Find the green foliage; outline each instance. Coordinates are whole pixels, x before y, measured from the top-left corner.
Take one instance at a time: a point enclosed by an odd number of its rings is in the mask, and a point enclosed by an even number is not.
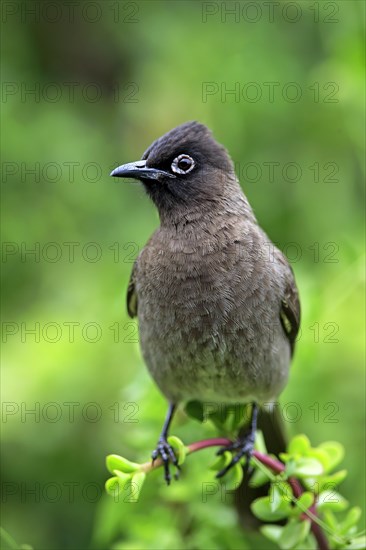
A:
[[[140,470],[140,465],[129,461],[124,458],[117,455],[111,455],[107,457],[106,462],[107,467],[110,472],[115,474],[115,476],[107,480],[105,486],[107,493],[117,499],[126,491],[130,493],[132,501],[137,501],[143,485],[146,475],[145,473]]]
[[[184,463],[187,453],[187,449],[183,443],[178,437],[174,436],[169,436],[168,438],[168,442],[174,450],[178,460],[178,465],[180,466]]]
[[[332,548],[349,548],[361,543],[362,539],[357,536],[356,526],[360,517],[358,508],[352,508],[345,519],[338,519],[336,514],[347,509],[349,505],[346,499],[334,489],[343,481],[346,475],[345,470],[331,474],[332,470],[342,461],[344,454],[344,448],[337,442],[326,442],[315,448],[311,447],[309,439],[304,435],[298,435],[291,440],[288,446],[287,453],[281,453],[281,459],[286,465],[284,473],[276,476],[261,467],[260,463],[256,461],[257,465],[267,476],[267,481],[271,482],[269,496],[258,499],[252,504],[252,511],[260,519],[264,521],[275,521],[286,519],[286,526],[274,526],[266,525],[261,528],[261,532],[272,541],[277,543],[280,549],[305,548],[316,548],[313,535],[310,531],[311,520],[315,521],[326,531]],[[282,481],[289,478],[298,479],[305,490],[299,498],[295,498],[289,484]]]
[[[258,440],[261,451],[255,452],[251,460],[254,470],[252,484],[256,486],[265,483],[270,483],[268,495],[257,499],[251,504],[252,513],[265,524],[259,529],[263,535],[283,550],[305,549],[316,550],[317,544],[315,533],[311,525],[319,527],[327,537],[331,548],[339,550],[362,548],[366,539],[357,532],[357,524],[362,513],[358,507],[351,508],[345,517],[339,518],[338,514],[349,507],[347,500],[335,488],[345,479],[346,471],[332,473],[342,460],[344,455],[344,448],[338,442],[327,442],[313,448],[305,435],[295,436],[289,443],[286,453],[281,454],[282,463],[276,460],[275,465],[279,471],[274,473],[272,464],[263,453],[264,445],[259,431]],[[132,502],[137,502],[147,473],[154,469],[154,465],[149,463],[138,464],[116,455],[109,455],[107,459],[107,468],[114,476],[106,481],[106,491],[117,501],[126,488],[131,491]],[[236,464],[225,476],[226,490],[235,490],[243,480],[243,461]],[[193,452],[194,445],[185,446],[183,442],[175,436],[170,436],[169,443],[173,446],[181,465],[185,462],[186,456]],[[232,452],[226,451],[216,459],[210,470],[217,472],[229,464],[233,456]],[[278,522],[285,521],[285,525],[272,525],[266,522]]]
[[[238,462],[234,467],[229,470],[225,476],[225,486],[227,491],[233,490],[239,487],[243,479],[244,474],[243,471],[242,463]],[[223,469],[232,461],[233,455],[230,451],[227,451],[220,456],[219,456],[211,466],[210,469],[216,472],[218,472]]]
[[[187,415],[202,423],[210,421],[218,430],[222,435],[232,436],[236,434],[239,428],[247,423],[250,417],[251,406],[238,403],[229,404],[229,405],[211,403],[207,406],[198,401],[190,401],[185,406],[185,411]]]

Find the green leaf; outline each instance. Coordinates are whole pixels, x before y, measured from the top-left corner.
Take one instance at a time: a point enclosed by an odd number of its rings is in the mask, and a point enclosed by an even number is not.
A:
[[[134,463],[129,461],[123,457],[114,454],[106,456],[106,464],[107,468],[111,473],[115,473],[116,470],[127,473],[131,473],[140,469],[140,464]]]
[[[257,430],[255,440],[255,442],[254,449],[263,454],[268,454],[263,434],[261,430]]]
[[[223,454],[218,456],[215,461],[209,468],[212,470],[216,471],[220,471],[226,467],[231,461],[233,456],[231,452],[226,450]]]
[[[321,492],[327,489],[332,489],[334,488],[342,482],[347,476],[347,470],[341,470],[331,475],[325,476],[318,480],[318,485],[317,492]]]
[[[262,486],[267,483],[269,482],[269,478],[265,473],[264,471],[258,468],[256,468],[254,472],[249,481],[249,486],[254,488]]]
[[[285,473],[286,477],[292,477],[295,475],[296,469],[296,461],[292,458],[288,459],[288,461],[284,460],[281,456],[281,458],[285,463]]]
[[[126,480],[123,480],[117,476],[110,478],[106,481],[105,486],[106,492],[111,496],[117,499],[118,497],[125,488],[127,484],[130,480],[130,477],[126,478]]]
[[[281,452],[283,453],[279,453],[279,457],[282,462],[286,463],[290,461],[294,461],[294,460],[293,456],[287,453]]]
[[[287,451],[288,454],[306,456],[311,447],[309,439],[305,435],[301,434],[303,435],[298,435],[292,438],[292,439],[289,443]]]
[[[119,480],[117,476],[110,478],[106,481],[105,485],[105,489],[108,494],[114,496],[117,490],[118,493],[119,491]]]
[[[322,464],[318,460],[314,458],[304,458],[306,457],[296,460],[294,469],[291,475],[295,475],[302,478],[307,477],[318,476],[324,473]]]
[[[232,432],[232,425],[235,424],[235,415],[232,407],[221,404],[216,409],[214,408],[211,410],[206,411],[206,417],[218,428],[226,433]]]
[[[251,505],[251,509],[255,516],[264,521],[277,521],[285,518],[289,516],[291,512],[291,506],[286,501],[282,500],[277,510],[273,511],[271,509],[271,505],[269,496],[256,499]]]
[[[297,507],[293,508],[293,513],[292,511],[293,516],[298,517],[312,506],[314,502],[314,497],[313,493],[309,492],[305,492],[294,502],[296,502],[296,506]]]
[[[117,477],[125,483],[131,478],[131,473],[127,473],[116,470],[115,473]]]
[[[323,513],[323,518],[326,524],[334,531],[338,531],[338,524],[337,520],[332,511],[325,509]]]
[[[317,502],[317,508],[320,512],[326,509],[331,509],[335,511],[341,511],[346,509],[349,505],[347,500],[337,492],[332,490],[326,490],[321,493],[318,497]]]
[[[281,494],[283,499],[287,502],[291,503],[293,500],[293,492],[291,486],[288,482],[289,481],[281,480],[280,479],[276,481],[276,483]]]
[[[237,489],[240,485],[243,479],[244,474],[242,466],[239,462],[226,473],[223,479],[223,483],[225,486],[225,490],[229,491]]]
[[[234,423],[232,427],[237,430],[250,421],[252,414],[252,409],[248,409],[248,405],[245,405],[241,404],[236,414],[235,421],[235,425]]]
[[[348,550],[364,550],[366,547],[366,536],[363,536],[352,540],[349,545],[345,546],[345,549]]]
[[[260,529],[261,533],[267,538],[273,542],[277,543],[280,538],[282,533],[283,527],[282,527],[275,525],[264,525],[260,527]]]
[[[184,409],[187,415],[197,420],[202,423],[205,419],[204,409],[202,403],[198,401],[191,401],[186,404]]]
[[[167,441],[176,452],[178,461],[178,464],[181,465],[184,463],[187,453],[188,449],[187,448],[184,444],[178,437],[174,436],[169,436]]]
[[[316,449],[310,449],[307,455],[307,458],[313,458],[319,461],[323,468],[323,472],[328,472],[330,468],[331,462],[331,460],[329,456],[326,451],[319,448],[314,448]]]
[[[307,537],[303,540],[295,547],[294,546],[294,550],[318,550],[318,546],[316,541],[312,533],[310,532]]]
[[[320,444],[318,448],[321,449],[327,453],[329,460],[329,464],[327,472],[332,470],[343,460],[344,456],[344,447],[338,442],[334,441],[325,442]]]
[[[271,483],[270,491],[269,494],[271,510],[274,511],[278,509],[282,501],[286,503],[291,503],[293,498],[293,493],[291,487],[289,483],[280,479],[279,479]]]
[[[248,405],[242,404],[232,404],[227,407],[226,413],[226,417],[224,422],[228,429],[230,433],[234,433],[238,431],[240,427],[247,423],[249,419],[248,410]]]
[[[290,520],[283,530],[280,538],[278,542],[281,549],[286,550],[290,550],[292,549],[306,538],[310,530],[310,520],[299,521],[297,520]]]
[[[281,503],[282,497],[282,495],[278,487],[277,483],[272,483],[270,488],[269,495],[269,499],[271,512],[275,512],[279,507]]]
[[[222,432],[229,436],[233,436],[241,426],[248,422],[250,417],[247,412],[251,410],[251,406],[242,404],[216,405],[213,403],[208,405],[203,412],[204,420],[209,420]]]
[[[340,532],[345,535],[352,527],[356,526],[362,514],[361,509],[358,507],[352,507],[348,512],[346,517],[341,524],[341,528]]]
[[[139,498],[144,482],[146,477],[146,473],[142,472],[136,472],[131,478],[129,483],[130,483],[129,487],[128,487],[130,490],[127,497],[125,501],[128,502],[137,502]]]

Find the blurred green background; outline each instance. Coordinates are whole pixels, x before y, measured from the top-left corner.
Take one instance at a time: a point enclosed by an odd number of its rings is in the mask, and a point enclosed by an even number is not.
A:
[[[153,140],[181,122],[196,119],[208,125],[231,153],[245,191],[262,226],[291,260],[300,290],[303,311],[302,328],[288,386],[280,399],[289,433],[306,433],[314,445],[326,440],[338,440],[347,448],[344,463],[350,474],[340,489],[352,504],[364,506],[364,311],[364,240],[363,231],[364,125],[363,37],[364,3],[359,1],[311,2],[105,2],[97,3],[3,2],[2,146],[3,238],[3,359],[2,410],[3,526],[20,543],[27,543],[38,549],[116,548],[121,549],[215,549],[270,548],[269,542],[240,530],[230,496],[219,490],[205,499],[203,484],[214,480],[207,468],[215,452],[208,450],[188,459],[181,480],[166,488],[158,471],[146,481],[140,503],[116,502],[103,494],[106,454],[118,453],[137,461],[146,461],[155,445],[167,406],[144,368],[139,350],[135,323],[129,321],[125,307],[125,293],[134,258],[158,224],[157,213],[139,185],[111,179],[108,172],[119,164],[138,159]],[[214,433],[210,427],[187,419],[182,413],[177,417],[172,431],[187,443]]]

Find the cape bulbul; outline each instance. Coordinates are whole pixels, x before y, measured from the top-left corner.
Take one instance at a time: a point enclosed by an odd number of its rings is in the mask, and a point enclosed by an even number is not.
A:
[[[171,405],[153,459],[160,456],[164,463],[166,481],[170,481],[169,462],[177,463],[173,450],[167,441],[169,426],[177,404],[193,400],[212,403],[253,403],[250,432],[230,447],[237,452],[231,463],[219,473],[219,478],[244,455],[250,456],[253,447],[258,405],[275,400],[287,382],[289,367],[300,320],[299,298],[292,270],[283,254],[274,246],[260,227],[235,175],[233,163],[224,147],[217,143],[208,129],[200,123],[188,122],[172,130],[154,142],[146,151],[140,161],[125,164],[112,171],[111,176],[139,179],[158,209],[161,223],[135,261],[128,289],[127,302],[129,315],[138,317],[141,349],[150,373]]]

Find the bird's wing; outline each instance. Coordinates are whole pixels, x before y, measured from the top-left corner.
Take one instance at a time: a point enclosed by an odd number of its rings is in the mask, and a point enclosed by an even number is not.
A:
[[[290,344],[292,354],[294,351],[295,344],[300,325],[300,304],[298,290],[295,281],[292,269],[289,265],[289,275],[288,277],[284,295],[282,299],[280,313],[280,320]]]
[[[300,320],[301,314],[299,296],[293,271],[287,259],[281,251],[275,247],[274,250],[274,254],[276,259],[281,266],[281,271],[283,272],[285,280],[285,289],[281,300],[280,315],[280,321],[290,344],[292,354],[293,354],[297,335],[300,327]]]
[[[136,265],[136,261],[133,266],[128,286],[127,291],[127,310],[130,317],[133,318],[137,315],[137,309],[138,305],[136,292],[135,287],[135,279]]]

